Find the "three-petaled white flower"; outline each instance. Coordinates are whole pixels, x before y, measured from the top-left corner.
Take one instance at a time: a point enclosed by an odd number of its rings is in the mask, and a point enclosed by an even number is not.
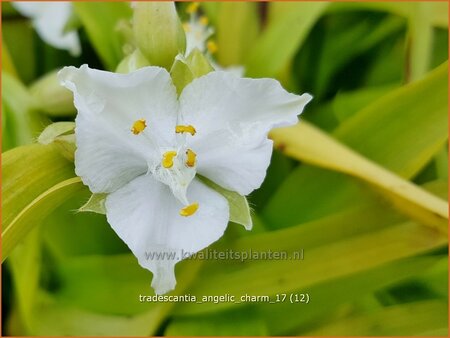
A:
[[[23,15],[31,19],[34,27],[43,41],[56,48],[66,50],[75,56],[79,55],[81,51],[79,39],[77,34],[75,31],[65,32],[65,27],[72,14],[72,3],[70,2],[42,1],[24,2],[12,2],[12,6]]]
[[[194,253],[206,247],[221,237],[229,221],[229,204],[223,196],[203,183],[195,174],[206,177],[226,189],[246,195],[261,185],[271,158],[272,141],[267,138],[268,131],[274,127],[296,124],[304,106],[312,99],[308,93],[299,96],[286,92],[276,80],[240,78],[225,72],[212,72],[195,80],[186,86],[179,97],[167,71],[158,67],[146,67],[128,74],[119,74],[91,69],[85,65],[80,68],[66,67],[60,73],[61,83],[73,92],[75,105],[78,110],[75,129],[77,146],[75,157],[76,172],[93,193],[108,193],[105,204],[107,220],[118,235],[129,247],[143,267],[153,272],[152,286],[159,295],[175,288],[174,265],[182,259],[180,252]],[[161,253],[151,260],[149,253]]]

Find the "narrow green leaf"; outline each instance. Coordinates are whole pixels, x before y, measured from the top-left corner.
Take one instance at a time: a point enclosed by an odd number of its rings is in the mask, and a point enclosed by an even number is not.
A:
[[[415,255],[446,245],[447,238],[428,228],[411,222],[405,222],[384,229],[312,249],[306,252],[307,260],[290,260],[258,261],[249,262],[235,266],[233,270],[227,269],[221,272],[216,270],[214,274],[209,273],[207,277],[200,278],[189,292],[195,295],[219,295],[226,294],[240,296],[251,292],[252,295],[272,295],[297,291],[306,290],[316,284],[372,269],[397,260]],[[205,311],[219,310],[233,305],[229,303],[222,303],[216,304],[204,303],[201,308]]]
[[[7,72],[2,72],[2,103],[4,118],[8,128],[7,132],[9,138],[7,143],[13,146],[23,145],[31,143],[42,129],[42,127],[48,123],[46,119],[37,113],[33,99],[28,90],[22,83]],[[6,126],[2,126],[4,131]]]
[[[43,336],[62,336],[66,335],[75,336],[116,336],[118,335],[147,336],[151,334],[151,324],[159,314],[149,311],[135,316],[125,317],[121,316],[107,315],[75,307],[72,305],[59,301],[49,294],[46,294],[42,292],[40,296],[41,300],[39,305],[34,312],[34,321],[32,329],[32,335]]]
[[[80,178],[74,177],[57,184],[40,195],[22,210],[2,231],[2,240],[3,244],[2,251],[2,261],[6,259],[18,243],[20,243],[32,228],[36,226],[61,203],[75,193],[81,191],[82,189],[86,189],[82,184]]]
[[[302,44],[310,30],[314,24],[322,14],[328,5],[326,2],[307,2],[303,3],[283,3],[276,6],[286,6],[291,9],[284,12],[284,15],[272,21],[255,42],[253,47],[248,56],[245,64],[248,75],[252,77],[275,77],[291,59]]]
[[[38,218],[43,217],[52,208],[54,203],[56,208],[55,200],[45,198],[51,195],[56,196],[60,195],[62,201],[71,190],[76,190],[77,185],[69,180],[75,177],[73,164],[65,159],[54,145],[42,145],[35,144],[27,146],[19,147],[2,154],[2,213],[3,249],[3,260],[15,246],[32,227],[38,223]]]
[[[224,66],[236,65],[240,65],[244,63],[244,59],[251,50],[259,32],[259,23],[257,3],[247,2],[221,2],[218,14],[216,29],[216,34],[218,46],[217,58],[220,64]]]
[[[435,227],[441,231],[446,232],[448,220],[448,207],[447,202],[429,193],[410,182],[398,176],[354,152],[350,149],[334,140],[308,123],[304,122],[292,127],[276,129],[271,132],[271,136],[275,141],[275,146],[283,149],[284,153],[301,161],[329,169],[340,171],[362,179],[381,188],[398,200],[397,206],[407,214],[428,225]]]
[[[443,146],[448,138],[447,68],[447,64],[444,64],[419,81],[400,88],[374,102],[343,122],[333,134],[336,138],[362,155],[404,178],[411,178],[423,168]],[[293,171],[273,196],[264,211],[267,226],[282,227],[297,224],[305,220],[337,211],[349,203],[358,203],[369,195],[368,189],[362,189],[352,180],[345,179],[345,176],[303,165]],[[323,196],[322,192],[333,186],[333,194]],[[296,211],[306,207],[304,214]],[[309,139],[308,145],[315,143]],[[340,163],[346,159],[339,159]]]
[[[350,336],[388,336],[421,335],[426,332],[448,327],[447,326],[447,313],[448,307],[446,301],[439,301],[433,300],[399,305],[382,308],[371,313],[363,313],[353,314],[345,318],[341,318],[336,321],[328,322],[311,331],[302,331],[298,334],[308,336],[322,336],[335,335],[339,336],[343,335]]]
[[[41,257],[41,247],[42,239],[40,229],[36,228],[23,240],[23,245],[17,247],[9,257],[7,263],[11,270],[12,278],[14,282],[17,309],[21,319],[22,324],[26,333],[29,335],[33,320],[33,312],[39,288],[39,284],[41,279],[42,262]]]
[[[2,37],[2,70],[8,73],[17,78],[19,76],[18,75],[13,62],[7,46],[5,42]]]
[[[122,19],[130,20],[132,12],[130,5],[124,2],[74,2],[73,5],[76,13],[87,32],[92,44],[108,69],[114,70],[119,63],[123,56],[122,48],[122,43],[116,34],[111,34],[115,31],[118,21]]]

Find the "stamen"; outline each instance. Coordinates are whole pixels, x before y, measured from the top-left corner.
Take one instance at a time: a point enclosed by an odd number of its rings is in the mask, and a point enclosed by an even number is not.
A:
[[[131,131],[134,135],[138,135],[139,134],[147,127],[145,119],[140,119],[136,121],[135,121],[132,126]]]
[[[180,213],[181,216],[187,217],[192,215],[198,210],[199,206],[200,205],[196,202],[195,202],[181,209],[179,213]]]
[[[175,151],[168,151],[163,154],[162,162],[162,166],[165,168],[171,168],[173,165],[173,159],[177,154],[177,152]]]
[[[189,14],[193,14],[197,12],[199,7],[199,3],[198,2],[195,2],[191,3],[191,4],[187,6],[186,11]]]
[[[196,159],[196,155],[191,149],[187,149],[186,153],[187,157],[186,164],[187,166],[192,167],[195,165]]]
[[[177,125],[175,129],[175,132],[178,133],[190,133],[192,136],[195,135],[196,131],[194,127],[191,125]]]
[[[216,53],[218,51],[218,47],[216,43],[212,40],[211,40],[207,42],[207,47],[208,51],[212,54]]]
[[[204,26],[207,26],[209,22],[208,18],[205,16],[201,16],[199,19],[200,24]]]

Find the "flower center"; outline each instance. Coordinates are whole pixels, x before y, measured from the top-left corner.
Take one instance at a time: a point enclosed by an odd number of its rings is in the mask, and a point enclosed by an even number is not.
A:
[[[175,149],[168,149],[161,153],[161,161],[158,163],[149,164],[148,172],[157,180],[167,185],[171,190],[173,194],[181,203],[185,205],[180,211],[180,215],[185,217],[193,215],[198,209],[200,205],[196,202],[190,204],[186,195],[188,186],[196,174],[196,153],[192,150],[182,145]],[[147,127],[145,119],[139,119],[134,122],[130,131],[135,135],[140,134]],[[192,136],[196,135],[196,129],[191,125],[177,125],[174,131],[178,134],[182,134],[186,133]],[[146,135],[153,144],[158,147],[158,142],[152,138],[151,134]]]

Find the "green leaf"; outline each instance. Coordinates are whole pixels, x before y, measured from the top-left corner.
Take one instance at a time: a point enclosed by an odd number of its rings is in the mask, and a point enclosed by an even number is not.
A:
[[[249,206],[245,196],[242,196],[235,192],[227,190],[218,185],[204,177],[201,177],[201,180],[207,185],[219,193],[227,199],[229,205],[230,211],[230,221],[236,223],[243,225],[247,230],[251,230],[253,224],[252,223]]]
[[[42,266],[41,255],[41,232],[36,227],[24,240],[22,245],[12,252],[7,262],[11,270],[12,278],[14,282],[17,308],[22,324],[26,333],[30,333],[33,319],[33,310],[35,305],[40,283]]]
[[[307,260],[295,260],[253,261],[235,266],[233,270],[227,269],[217,270],[199,279],[189,293],[196,295],[217,295],[226,294],[240,296],[251,292],[252,295],[272,295],[306,290],[316,284],[379,267],[385,264],[431,250],[446,245],[447,238],[426,227],[410,222],[405,222],[383,229],[311,249],[306,252]],[[201,310],[208,311],[216,310],[234,305],[229,303],[212,304],[204,303]],[[283,241],[296,242],[300,246],[298,237],[285,237]]]
[[[366,107],[342,123],[333,134],[336,138],[362,155],[404,178],[411,178],[423,168],[443,146],[448,138],[447,121],[447,65],[445,64],[432,72],[424,79],[395,90]],[[362,189],[352,180],[346,180],[343,175],[301,165],[284,182],[269,202],[263,214],[268,226],[281,227],[297,224],[305,220],[336,211],[351,203],[358,203],[370,193]],[[334,194],[323,195],[332,185]],[[306,208],[304,213],[297,212],[298,208]],[[313,146],[314,142],[307,140],[307,146]],[[341,163],[346,159],[338,159]]]
[[[33,57],[29,57],[35,54],[34,53],[37,43],[36,36],[33,28],[28,20],[6,20],[2,22],[2,41],[4,41],[8,47],[9,54],[15,65],[20,66],[16,68],[18,74],[21,80],[25,83],[29,83],[36,76],[37,60]]]
[[[251,77],[275,77],[291,59],[300,47],[312,27],[329,4],[325,2],[306,2],[304,3],[271,3],[270,6],[284,6],[289,7],[279,17],[271,21],[261,35],[257,38],[251,51],[250,51],[245,63],[247,74]]]
[[[207,266],[194,287],[196,294],[202,295],[226,293],[240,296],[246,293],[257,294],[273,294],[283,292],[292,292],[287,290],[290,285],[301,292],[311,292],[312,297],[324,305],[331,301],[335,283],[338,277],[341,290],[348,290],[348,284],[361,285],[369,284],[372,289],[388,280],[397,281],[403,273],[407,275],[417,273],[430,264],[412,258],[387,268],[384,264],[398,261],[399,256],[408,257],[419,247],[407,244],[413,242],[420,246],[429,240],[435,242],[436,247],[444,245],[446,241],[445,237],[422,226],[410,224],[411,228],[400,230],[410,226],[402,223],[405,219],[392,209],[386,209],[384,203],[375,200],[357,209],[350,205],[344,210],[320,219],[281,230],[263,233],[238,239],[234,243],[226,245],[226,249],[236,252],[250,251],[259,252],[283,252],[291,256],[300,249],[304,250],[305,260],[290,259],[269,261],[265,260],[229,261],[221,260],[219,268],[212,263]],[[218,310],[239,304],[180,304],[177,308],[177,314],[192,314]],[[446,194],[447,182],[438,181],[425,187],[441,196]],[[216,277],[223,278],[224,287],[212,286]],[[336,300],[336,304],[345,301],[348,296],[344,291]],[[291,326],[299,320],[280,318]],[[320,305],[307,304],[314,308],[315,314],[320,313]],[[391,231],[401,235],[389,237]],[[264,291],[257,292],[264,284]],[[266,304],[273,309],[274,304]],[[327,254],[334,259],[327,259]],[[428,233],[425,237],[421,231]],[[382,253],[384,248],[389,251]],[[298,308],[299,313],[304,312]]]
[[[267,336],[268,334],[265,321],[260,317],[258,313],[244,309],[227,312],[208,314],[201,316],[192,316],[173,319],[164,332],[164,336],[194,336],[198,337],[203,336]]]
[[[390,37],[403,31],[405,25],[404,20],[394,17],[389,17],[381,21],[376,17],[349,23],[349,19],[333,20],[328,24],[329,28],[325,32],[322,45],[320,47],[321,52],[317,55],[313,54],[314,62],[317,67],[316,78],[314,81],[315,85],[312,91],[316,97],[323,97],[326,91],[338,72],[340,70],[365,52],[369,51],[379,44],[386,41]],[[335,39],[337,34],[340,39]]]
[[[275,129],[270,133],[275,142],[275,147],[282,147],[284,153],[301,161],[322,167],[342,172],[362,179],[380,188],[398,201],[397,206],[409,215],[425,224],[435,227],[441,231],[446,232],[448,220],[448,209],[447,202],[431,194],[408,181],[403,179],[373,162],[365,158],[343,145],[334,140],[308,123],[304,122],[292,127]]]
[[[119,63],[123,56],[122,47],[122,41],[118,38],[118,34],[113,34],[120,19],[130,20],[132,11],[128,3],[122,2],[106,3],[108,2],[77,2],[73,4],[76,13],[85,28],[93,46],[108,69],[114,70]]]
[[[411,80],[416,80],[422,78],[427,72],[431,64],[431,60],[433,40],[433,30],[431,14],[432,12],[432,5],[428,3],[423,3],[417,2],[413,8],[409,21],[410,47],[410,57],[409,62],[410,72],[409,76]]]
[[[82,184],[80,178],[74,177],[57,184],[40,195],[28,205],[8,224],[4,228],[2,232],[3,248],[2,260],[6,259],[15,246],[23,240],[23,239],[33,227],[37,225],[57,207],[61,203],[75,193],[80,191],[85,188]]]
[[[50,295],[42,292],[40,296],[41,300],[34,313],[34,321],[31,334],[41,336],[62,336],[66,335],[75,336],[114,336],[121,335],[146,336],[151,333],[151,323],[157,318],[158,314],[151,311],[130,317],[125,317],[101,314],[83,309],[78,308],[64,302],[60,302]]]
[[[379,98],[387,94],[391,91],[398,88],[398,86],[392,84],[390,85],[380,86],[364,88],[359,90],[354,91],[344,92],[338,93],[332,103],[334,113],[338,120],[342,122],[355,114],[366,106],[374,102]]]
[[[2,71],[2,111],[4,116],[5,124],[1,129],[7,133],[3,137],[7,146],[5,150],[11,147],[32,143],[35,137],[42,129],[43,125],[47,124],[47,120],[41,116],[35,111],[35,107],[33,99],[30,95],[26,87],[10,74]]]
[[[390,2],[384,1],[382,2],[358,2],[354,3],[338,2],[334,3],[329,6],[328,11],[331,13],[342,11],[358,11],[362,10],[381,11],[389,12],[409,19],[414,15],[415,7],[420,6],[420,2]],[[429,14],[431,21],[434,26],[444,28],[448,27],[448,3],[435,1],[437,2],[430,2],[429,4],[431,8]]]
[[[220,64],[224,66],[236,65],[240,65],[244,63],[244,59],[251,50],[259,32],[259,23],[257,3],[247,2],[220,2],[216,28],[216,34],[218,46],[217,58]]]
[[[78,209],[78,212],[92,212],[100,214],[106,214],[105,203],[105,199],[106,201],[107,194],[101,193],[94,193],[84,205]]]
[[[19,76],[18,75],[13,62],[7,46],[5,42],[2,37],[2,70],[17,78]]]
[[[299,332],[300,335],[311,336],[345,335],[352,336],[389,336],[412,335],[421,335],[429,331],[433,331],[439,329],[447,328],[447,313],[448,307],[446,301],[436,301],[434,300],[386,307],[371,313],[363,313],[353,314],[330,323],[326,323],[311,331],[303,331]]]
[[[73,164],[60,155],[59,151],[52,145],[43,146],[34,144],[13,149],[3,154],[2,169],[2,219],[3,261],[12,250],[25,236],[33,227],[61,202],[71,194],[83,188],[79,178],[74,178]]]

